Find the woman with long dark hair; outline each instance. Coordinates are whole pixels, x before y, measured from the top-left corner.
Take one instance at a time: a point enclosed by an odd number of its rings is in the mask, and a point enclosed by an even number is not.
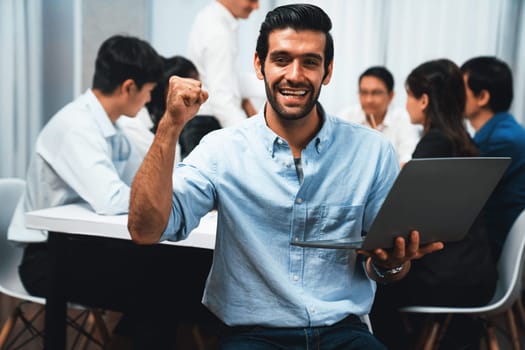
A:
[[[423,136],[411,157],[415,158],[432,157],[456,157],[477,156],[479,152],[464,126],[464,109],[466,98],[463,79],[458,67],[451,60],[441,59],[427,62],[414,69],[406,79],[407,101],[407,109],[413,124],[421,124],[423,128]]]

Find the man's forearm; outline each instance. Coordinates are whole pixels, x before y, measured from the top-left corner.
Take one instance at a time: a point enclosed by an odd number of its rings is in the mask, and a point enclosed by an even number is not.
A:
[[[160,238],[168,222],[171,209],[172,191],[172,174],[174,163],[176,143],[181,129],[172,125],[163,128],[164,117],[160,124],[154,141],[135,177],[131,190],[128,226],[133,241],[140,244],[149,244],[156,243]]]
[[[132,239],[139,244],[150,244],[155,243],[160,239],[169,219],[170,214],[173,188],[172,183],[172,173],[174,164],[176,143],[183,127],[196,113],[200,107],[208,98],[207,92],[202,90],[201,83],[196,80],[173,76],[170,77],[166,103],[166,111],[160,122],[153,142],[146,156],[133,181],[131,190],[128,226]]]

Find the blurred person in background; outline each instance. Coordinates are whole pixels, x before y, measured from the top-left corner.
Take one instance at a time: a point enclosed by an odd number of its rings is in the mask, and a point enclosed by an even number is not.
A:
[[[499,183],[486,203],[487,225],[492,246],[494,259],[498,260],[505,240],[512,225],[525,206],[525,130],[508,111],[511,105],[513,97],[513,85],[512,72],[506,63],[496,57],[483,56],[470,59],[461,66],[465,82],[467,101],[464,115],[475,131],[474,140],[478,147],[481,156],[494,157],[511,157],[512,161]]]
[[[379,66],[374,66],[367,69],[360,75],[358,83],[360,104],[355,106],[349,106],[339,112],[338,116],[344,119],[360,124],[368,126],[381,132],[393,145],[397,155],[400,166],[410,160],[413,151],[420,137],[420,132],[419,128],[411,123],[406,109],[402,108],[393,108],[391,104],[394,94],[394,79],[391,73],[385,67]]]
[[[239,81],[238,46],[238,33],[239,19],[247,19],[253,11],[259,8],[259,0],[213,0],[197,14],[191,29],[188,44],[188,58],[196,65],[204,87],[209,92],[209,99],[201,108],[199,114],[217,117],[221,127],[231,126],[253,115],[257,112],[250,100],[243,97]]]

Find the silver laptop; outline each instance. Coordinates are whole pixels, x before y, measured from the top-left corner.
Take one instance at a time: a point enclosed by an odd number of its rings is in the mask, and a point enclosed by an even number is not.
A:
[[[379,248],[392,248],[396,236],[406,237],[414,229],[419,231],[421,244],[439,241],[445,242],[461,240],[465,236],[511,161],[509,157],[471,157],[467,158],[429,158],[413,159],[405,164],[394,183],[368,232],[363,232],[363,239],[358,241],[354,239],[302,241],[295,241],[290,244],[305,247],[344,249],[360,249],[369,250]]]

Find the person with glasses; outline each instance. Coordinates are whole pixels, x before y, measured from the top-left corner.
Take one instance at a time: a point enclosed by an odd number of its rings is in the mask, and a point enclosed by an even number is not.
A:
[[[385,67],[379,66],[374,66],[367,69],[360,75],[358,83],[360,104],[355,106],[348,106],[337,115],[342,118],[349,121],[368,126],[381,132],[393,145],[397,155],[400,166],[411,159],[411,155],[420,137],[420,131],[418,127],[411,124],[407,113],[404,108],[392,108],[391,103],[394,96],[394,79],[392,75]]]

